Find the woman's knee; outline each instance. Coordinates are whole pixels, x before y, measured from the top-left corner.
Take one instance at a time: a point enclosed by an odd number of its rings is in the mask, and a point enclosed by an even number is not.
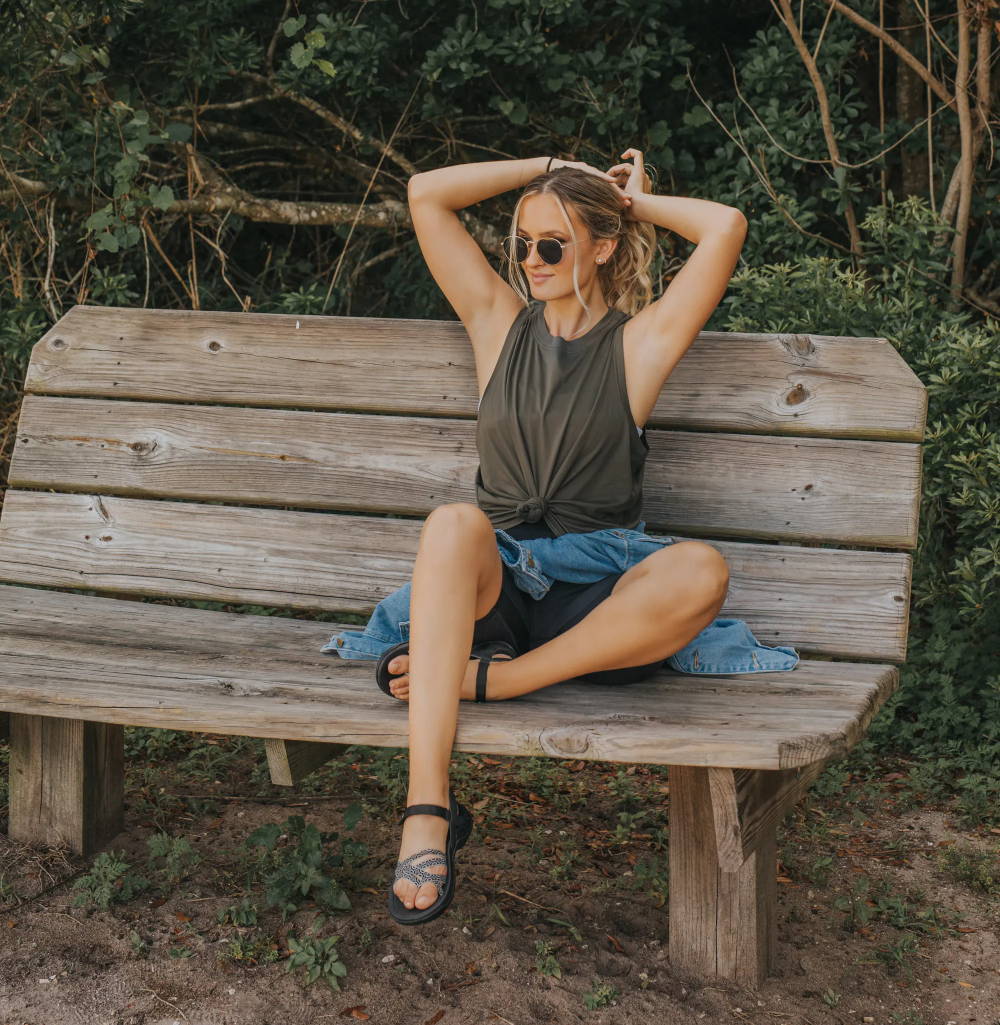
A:
[[[488,538],[491,543],[495,545],[495,536],[491,521],[479,507],[470,503],[457,502],[443,504],[433,509],[426,519],[421,534],[421,541],[425,537],[448,544],[459,543],[478,543]]]
[[[704,599],[706,605],[721,607],[728,593],[729,569],[727,562],[718,550],[705,542],[691,540],[676,543],[649,556],[642,563],[647,564],[653,581],[669,581],[675,584],[680,582],[686,592]],[[659,588],[663,598],[668,603],[677,600],[672,588]]]

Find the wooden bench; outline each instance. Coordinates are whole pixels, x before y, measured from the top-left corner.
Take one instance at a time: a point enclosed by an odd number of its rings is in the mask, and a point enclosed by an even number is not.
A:
[[[10,716],[10,837],[29,842],[64,842],[83,855],[107,845],[123,828],[123,724],[262,737],[274,783],[291,785],[349,744],[407,746],[408,706],[386,699],[373,679],[373,662],[347,661],[318,651],[332,634],[351,624],[196,609],[135,600],[144,597],[208,600],[362,614],[411,577],[422,522],[437,505],[474,499],[476,379],[472,350],[459,322],[148,310],[77,305],[37,342],[32,352],[0,527],[0,705]],[[906,650],[912,551],[917,533],[926,389],[885,339],[703,332],[673,373],[650,419],[644,514],[649,531],[710,540],[726,558],[732,574],[724,615],[743,618],[763,643],[794,645],[804,657],[793,672],[714,676],[662,672],[650,681],[614,690],[571,680],[509,702],[462,703],[455,748],[465,751],[670,765],[669,951],[676,971],[757,986],[775,962],[776,825],[829,759],[844,756],[894,689]]]

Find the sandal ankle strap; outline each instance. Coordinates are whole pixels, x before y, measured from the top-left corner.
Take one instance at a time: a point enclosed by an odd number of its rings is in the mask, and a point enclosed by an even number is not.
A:
[[[406,818],[411,815],[422,814],[434,814],[444,818],[450,822],[451,818],[450,809],[444,807],[436,804],[415,804],[407,807],[401,817],[398,824],[402,825]]]

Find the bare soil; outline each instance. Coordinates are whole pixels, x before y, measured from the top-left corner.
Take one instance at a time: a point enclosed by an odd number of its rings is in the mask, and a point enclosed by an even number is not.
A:
[[[457,894],[451,908],[425,927],[400,927],[387,915],[386,896],[398,850],[398,817],[405,795],[405,753],[356,747],[291,790],[268,783],[261,742],[203,735],[133,760],[127,775],[126,831],[108,845],[153,883],[148,890],[107,910],[73,906],[74,884],[94,864],[63,849],[22,846],[0,835],[0,1022],[11,1025],[114,1025],[310,1023],[343,1019],[385,1023],[685,1023],[995,1025],[1000,1021],[1000,909],[997,898],[957,879],[942,863],[942,851],[956,844],[997,860],[1000,829],[960,830],[950,810],[900,800],[905,773],[846,777],[840,796],[811,794],[785,821],[779,832],[777,967],[758,992],[722,983],[693,982],[674,971],[668,960],[666,847],[669,781],[657,767],[455,755],[453,787],[477,820],[470,841],[458,856]],[[240,874],[239,852],[252,829],[293,816],[367,846],[366,857],[338,875],[352,906],[316,927],[318,908],[306,905],[285,921]],[[347,971],[336,992],[321,978],[307,986],[303,969],[285,970],[288,936],[305,934],[312,923],[316,936],[340,936],[337,948]],[[146,840],[161,831],[187,838],[202,861],[176,884],[157,882]],[[220,925],[216,914],[248,894],[260,911],[259,926]],[[870,897],[856,897],[855,928],[835,902],[848,899],[864,878]],[[356,827],[346,831],[343,812],[356,801],[364,811]],[[242,939],[242,957],[231,955],[236,939]]]

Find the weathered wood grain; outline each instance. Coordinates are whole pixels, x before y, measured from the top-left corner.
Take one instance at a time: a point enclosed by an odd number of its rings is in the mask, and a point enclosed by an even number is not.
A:
[[[0,589],[0,619],[7,627],[0,637],[0,709],[24,714],[317,742],[405,747],[408,743],[407,704],[386,697],[374,683],[373,662],[347,662],[318,650],[338,624],[210,611],[4,585]],[[896,667],[862,663],[802,661],[793,672],[724,676],[695,676],[664,671],[643,682],[617,689],[571,680],[504,702],[462,702],[456,749],[511,755],[543,755],[616,761],[777,769],[793,767],[846,751],[862,736],[871,717],[899,684]]]
[[[723,771],[671,764],[669,813],[670,825],[669,952],[672,969],[700,979],[724,978],[755,989],[774,967],[776,946],[776,835],[773,826],[758,836],[756,846],[733,872],[720,866],[714,802],[717,798],[710,781],[711,774],[722,775]]]
[[[472,349],[461,323],[452,321],[141,309],[78,305],[71,308],[34,346],[26,380],[26,392],[37,393],[443,416],[475,417],[477,398],[488,382],[478,380]],[[926,420],[926,389],[887,340],[805,334],[750,334],[703,331],[671,374],[650,417],[648,426],[805,436],[920,441]]]
[[[98,485],[103,494],[229,502],[329,510],[425,516],[436,506],[450,502],[475,502],[476,424],[467,420],[138,402],[27,395],[23,401],[8,485],[84,492]],[[823,542],[905,549],[915,548],[921,463],[919,445],[874,441],[649,430],[643,513],[648,528],[663,533],[688,532],[699,536]]]
[[[366,612],[411,578],[422,521],[83,494],[56,494],[10,489],[0,516],[0,581],[91,589],[108,593],[225,601],[327,611]],[[711,541],[730,566],[729,594],[719,616],[744,619],[760,642],[792,646],[801,652],[901,661],[905,653],[911,555],[903,553]]]
[[[81,721],[74,717],[39,716],[14,712],[10,717],[10,812],[8,833],[11,838],[25,843],[54,845],[64,843],[77,854],[88,855],[102,848],[124,828],[124,738],[122,725]]]

